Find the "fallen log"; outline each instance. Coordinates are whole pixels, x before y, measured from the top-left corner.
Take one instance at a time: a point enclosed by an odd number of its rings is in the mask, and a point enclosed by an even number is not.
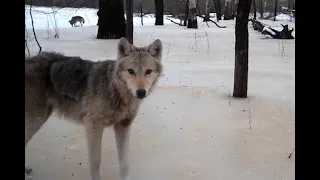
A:
[[[262,23],[262,22],[254,20],[255,19],[249,19],[250,22],[251,20],[253,27],[253,29],[258,31],[261,32],[262,32],[263,28],[264,30],[265,24]]]
[[[208,19],[200,15],[197,15],[197,16],[202,18],[206,20],[207,21],[213,22],[217,27],[222,28],[226,28],[226,26],[220,26],[214,21],[209,18]]]
[[[259,21],[253,19],[249,19],[252,23],[254,30],[256,30],[264,34],[271,36],[272,38],[279,39],[294,39],[293,35],[292,37],[293,28],[290,30],[289,31],[288,25],[284,25],[282,24],[280,25],[284,28],[280,31],[276,30],[265,24]],[[270,31],[267,30],[269,29]]]

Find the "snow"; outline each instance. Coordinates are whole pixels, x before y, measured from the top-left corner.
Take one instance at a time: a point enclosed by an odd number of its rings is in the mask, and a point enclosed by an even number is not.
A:
[[[85,20],[85,24],[82,26],[93,26],[97,24],[98,18],[97,13],[98,9],[86,8],[64,8],[54,7],[50,8],[44,7],[39,7],[33,6],[32,14],[36,30],[37,29],[54,29],[55,25],[55,20],[56,18],[58,28],[67,28],[72,27],[68,21],[74,16],[82,16]],[[30,15],[30,6],[25,4],[26,25],[28,29],[32,27]],[[154,25],[154,14],[144,16],[143,21],[144,26]],[[140,17],[134,17],[134,26],[141,26],[141,22]],[[165,19],[164,22],[166,24],[171,22]]]
[[[199,19],[199,29],[188,29],[166,21],[164,26],[153,26],[155,18],[151,16],[144,18],[144,25],[140,25],[140,18],[134,17],[134,44],[138,46],[147,45],[157,38],[163,42],[163,59],[164,71],[154,92],[142,104],[132,130],[130,145],[130,179],[152,180],[198,179],[209,180],[216,179],[231,180],[235,179],[244,180],[295,179],[295,156],[288,158],[295,146],[295,40],[262,39],[263,35],[253,29],[249,22],[249,65],[248,98],[242,99],[232,98],[234,73],[235,21],[219,21],[220,25],[228,28],[219,28],[208,21],[209,27]],[[53,116],[36,135],[26,147],[26,165],[33,168],[36,179],[89,180],[89,173],[85,135],[83,128]],[[95,9],[76,9],[69,8],[59,10],[56,16],[60,36],[58,40],[52,37],[54,30],[52,15],[43,14],[38,11],[52,12],[49,8],[34,7],[34,23],[38,39],[44,51],[56,51],[94,61],[116,58],[116,46],[119,40],[101,40],[95,39],[98,27]],[[104,134],[101,170],[103,179],[119,179],[117,154],[112,130],[107,128]],[[72,28],[68,22],[73,15],[82,15],[86,22],[84,26]],[[38,47],[32,36],[32,30],[28,29],[26,33],[29,47],[32,54],[38,53]],[[295,27],[295,22],[262,20],[262,22],[273,27],[281,27],[280,23],[288,24],[290,29]],[[30,18],[26,7],[26,26],[30,29]],[[47,16],[51,18],[49,30],[47,26]]]

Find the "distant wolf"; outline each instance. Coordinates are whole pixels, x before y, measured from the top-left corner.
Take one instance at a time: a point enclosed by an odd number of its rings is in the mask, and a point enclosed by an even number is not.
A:
[[[53,52],[43,52],[35,56],[25,58],[25,146],[51,115],[53,111],[69,120],[85,125],[84,126],[86,131],[90,169],[90,172],[92,180],[100,180],[100,169],[102,137],[104,128],[112,126],[114,130],[119,160],[120,176],[121,180],[129,180],[128,148],[130,128],[136,116],[140,105],[145,98],[151,93],[157,82],[163,68],[161,61],[163,48],[162,43],[159,39],[144,47],[137,47],[129,43],[126,38],[121,38],[117,47],[117,60],[108,60],[96,62],[85,60],[79,57],[67,56]]]
[[[75,26],[75,25],[78,21],[81,25],[82,27],[85,22],[84,18],[80,16],[74,16],[70,19],[72,20],[67,21],[71,24],[72,27]]]

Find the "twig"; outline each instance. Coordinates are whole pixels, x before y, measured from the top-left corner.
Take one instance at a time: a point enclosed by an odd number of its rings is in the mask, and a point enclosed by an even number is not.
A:
[[[28,35],[27,28],[26,27],[26,23],[25,25],[25,29],[27,38],[26,36],[25,41],[25,49],[27,49],[28,53],[29,57],[30,56],[30,52],[27,41]]]
[[[207,31],[204,29],[205,35],[206,33],[207,47],[207,51],[209,58],[210,62],[211,61],[211,57],[210,48],[209,49],[210,45]]]
[[[34,25],[32,13],[32,0],[30,0],[30,14],[32,26],[34,37],[36,41],[38,46],[39,46],[39,54],[41,52],[42,48],[39,43],[37,39],[34,27]]]
[[[169,42],[167,54],[167,58],[168,60],[168,55],[170,51],[170,45],[171,47],[170,41],[169,39]]]
[[[291,158],[292,154],[294,153],[295,149],[293,149],[293,150],[288,157],[289,158]]]
[[[28,53],[29,57],[30,56],[30,52],[27,41],[25,38],[25,48],[27,49]]]
[[[231,106],[231,97],[230,92],[228,92],[229,94],[228,93],[229,102],[229,106]]]

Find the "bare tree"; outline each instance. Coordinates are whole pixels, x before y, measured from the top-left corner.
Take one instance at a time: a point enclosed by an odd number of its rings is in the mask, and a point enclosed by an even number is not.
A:
[[[132,44],[133,44],[133,4],[132,0],[126,0],[126,15],[127,19],[126,24],[126,37],[128,41]]]
[[[236,38],[235,43],[235,63],[234,78],[234,82],[233,97],[247,97],[248,77],[248,56],[249,44],[248,21],[250,10],[251,4],[251,0],[239,0],[237,10],[236,20],[235,33]]]
[[[39,54],[42,50],[42,47],[41,47],[39,42],[38,41],[35,31],[34,27],[34,23],[32,13],[32,0],[30,0],[30,10],[29,10],[32,26],[33,32],[35,40],[39,48]]]
[[[264,15],[263,16],[264,12],[264,9],[263,0],[259,0],[260,2],[259,6],[260,14],[260,19],[263,19]]]
[[[233,4],[231,0],[225,0],[224,16],[224,20],[229,20],[234,19],[233,6],[232,8]]]
[[[198,28],[197,19],[196,10],[197,12],[197,0],[189,0],[189,10],[188,21],[187,28],[192,28],[196,29]]]
[[[290,1],[292,0],[288,0],[288,9],[291,9],[292,2]]]
[[[99,17],[98,22],[98,28],[97,39],[118,39],[126,36],[126,27],[124,15],[123,1],[121,0],[99,0],[99,9],[97,13],[98,17]]]
[[[187,24],[189,13],[189,0],[186,0],[185,14],[185,16],[183,26],[187,26]]]
[[[155,25],[164,25],[163,19],[163,15],[164,7],[163,0],[155,0],[155,17],[156,15]]]
[[[275,0],[274,13],[274,21],[276,21],[277,12],[278,0]]]
[[[220,0],[213,0],[215,4],[215,6],[217,21],[218,21],[222,19],[221,16],[222,16],[221,11],[221,4]]]
[[[254,13],[253,11],[254,15],[254,19],[256,20],[256,5],[255,1],[257,0],[253,0],[253,7]]]
[[[210,14],[211,0],[206,0],[206,4],[205,15],[204,21],[208,21],[209,17],[210,19]]]
[[[140,15],[141,21],[141,25],[143,25],[143,10],[142,1],[140,1]]]

